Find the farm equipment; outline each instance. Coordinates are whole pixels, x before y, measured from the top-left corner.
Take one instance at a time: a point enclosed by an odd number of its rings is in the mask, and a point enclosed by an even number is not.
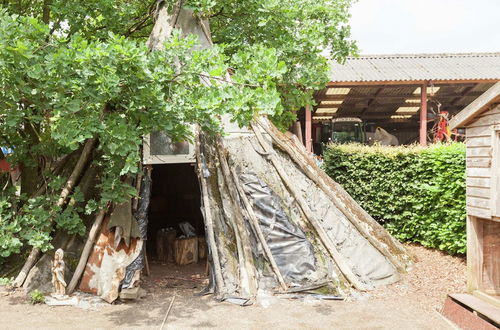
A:
[[[332,119],[332,121],[322,126],[322,142],[325,143],[331,142],[336,143],[370,143],[373,138],[375,127],[375,123],[367,123],[356,117],[345,117],[343,118],[338,118]]]

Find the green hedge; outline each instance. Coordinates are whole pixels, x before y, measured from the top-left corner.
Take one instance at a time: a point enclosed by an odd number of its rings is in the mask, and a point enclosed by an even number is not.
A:
[[[466,253],[465,166],[465,145],[461,143],[439,144],[424,148],[417,146],[393,147],[351,145],[329,145],[324,153],[324,168],[331,177],[345,188],[360,205],[392,234],[401,241],[418,242],[425,246],[442,250],[452,254],[462,254]]]

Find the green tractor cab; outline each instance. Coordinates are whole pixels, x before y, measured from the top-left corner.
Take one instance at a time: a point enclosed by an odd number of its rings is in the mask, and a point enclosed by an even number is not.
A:
[[[373,123],[369,123],[363,122],[360,118],[352,117],[345,117],[343,118],[335,118],[329,123],[323,125],[322,132],[322,142],[325,143],[331,142],[336,143],[361,143],[365,144],[369,142],[372,137],[375,126]]]

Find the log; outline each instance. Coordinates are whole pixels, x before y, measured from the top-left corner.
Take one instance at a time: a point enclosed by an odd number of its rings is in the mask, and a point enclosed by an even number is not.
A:
[[[241,205],[237,204],[238,200],[238,193],[235,188],[236,184],[233,182],[231,172],[226,158],[222,150],[223,149],[220,136],[217,141],[217,146],[218,156],[222,171],[224,180],[231,197],[231,201],[232,207],[235,212],[234,220],[241,239],[245,268],[248,278],[248,284],[249,294],[253,297],[257,291],[257,283],[255,266],[254,265],[250,239],[243,220]]]
[[[22,286],[29,272],[34,265],[37,261],[38,260],[41,253],[41,250],[35,247],[31,251],[28,257],[21,270],[17,276],[13,284],[13,286],[18,288]]]
[[[70,193],[73,189],[75,187],[76,183],[80,176],[92,153],[95,144],[97,140],[96,138],[92,138],[87,140],[76,164],[61,193],[59,199],[56,204],[56,207],[62,207]],[[23,267],[13,283],[14,287],[21,287],[23,284],[29,272],[34,265],[38,259],[41,253],[40,249],[36,248],[33,248]],[[53,218],[51,218],[50,226],[54,225],[53,224]]]
[[[274,151],[268,143],[266,142],[259,129],[253,122],[251,125],[257,139],[267,154],[269,159],[279,175],[283,182],[297,202],[304,214],[306,218],[314,228],[323,244],[340,270],[350,283],[357,289],[363,291],[367,291],[368,289],[366,285],[359,280],[342,256],[337,250],[329,237],[319,222],[314,216],[308,205],[301,194],[297,189],[286,173],[285,169],[281,165],[277,159]]]
[[[176,229],[166,229],[164,228],[157,231],[156,238],[156,245],[157,257],[160,261],[165,262],[169,261],[170,262],[174,261],[175,257],[174,249],[176,248],[174,243],[176,239],[177,233]]]
[[[176,239],[174,242],[174,248],[175,260],[176,264],[181,265],[185,265],[198,262],[198,237],[193,237],[189,238]]]
[[[174,7],[172,15],[168,14],[168,4],[164,1],[158,1],[156,11],[155,23],[148,39],[146,45],[151,51],[158,50],[163,50],[165,40],[170,36],[174,28],[181,9],[183,1],[182,0],[178,0]]]
[[[66,183],[62,191],[59,199],[55,206],[59,207],[63,206],[66,200],[73,189],[75,187],[76,183],[79,178],[91,155],[95,144],[97,140],[96,138],[92,138],[87,140],[85,144],[79,159],[76,165]]]
[[[207,256],[207,247],[205,237],[198,237],[198,258],[201,259],[205,259]]]
[[[406,264],[394,256],[394,250],[402,255],[406,255],[406,251],[401,248],[397,242],[392,242],[390,247],[380,241],[388,242],[385,236],[379,235],[379,231],[385,233],[385,229],[372,218],[337,184],[322,171],[304,152],[287,141],[287,137],[270,124],[267,119],[265,120],[260,119],[258,123],[271,137],[274,143],[282,150],[287,153],[312,182],[313,182],[327,195],[334,204],[347,218],[364,238],[366,239],[400,271],[403,272],[406,270]],[[358,206],[354,212],[349,209],[347,204]],[[369,226],[371,230],[361,225],[360,220]],[[339,197],[337,194],[346,196]]]
[[[101,225],[106,213],[106,208],[103,208],[97,215],[93,224],[91,228],[85,244],[80,258],[77,266],[70,282],[67,288],[67,294],[71,294],[75,289],[83,273],[92,249],[98,234],[100,231]]]
[[[232,214],[228,213],[228,209],[232,209],[234,213],[234,208],[231,202],[231,206],[227,207],[222,206],[222,210],[225,218],[228,222],[233,231],[236,244],[236,256],[238,261],[239,281],[239,285],[241,294],[250,296],[250,285],[249,276],[246,265],[245,253],[244,251],[239,228],[234,219],[242,215]],[[220,180],[217,180],[219,192],[220,197],[222,201],[231,201],[232,199],[230,195],[226,190],[226,184],[223,179],[223,173],[219,167],[217,170],[217,175]]]
[[[240,184],[235,170],[231,169],[232,176],[241,199],[243,203],[252,227],[254,230],[262,246],[266,256],[269,261],[278,281],[280,285],[283,290],[287,290],[288,288],[279,269],[277,265],[259,224],[252,207],[243,189]]]
[[[140,161],[139,166],[139,170],[136,177],[136,183],[135,187],[138,194],[139,194],[141,187],[142,180],[143,174],[142,164]],[[133,203],[132,210],[134,214],[137,210],[140,197],[138,196],[133,199]]]
[[[210,208],[207,183],[203,171],[203,163],[201,159],[200,137],[200,130],[198,126],[195,133],[196,138],[195,141],[196,154],[197,168],[197,172],[202,190],[204,216],[207,240],[209,247],[212,260],[212,269],[215,275],[216,288],[218,289],[219,294],[225,294],[225,290],[218,250],[216,244],[214,233],[213,219]]]

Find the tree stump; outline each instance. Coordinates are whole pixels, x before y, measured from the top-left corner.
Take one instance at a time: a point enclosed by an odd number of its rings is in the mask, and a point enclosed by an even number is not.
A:
[[[158,230],[156,236],[156,248],[157,256],[160,261],[167,262],[167,261],[172,262],[174,261],[174,243],[176,238],[177,232],[175,229],[169,228],[163,228]]]
[[[198,262],[198,237],[192,237],[190,238],[176,239],[174,244],[175,258],[175,262],[179,265],[185,265]]]
[[[199,238],[198,236],[198,257],[199,259],[203,259],[207,257],[207,245],[206,240],[204,236],[200,236]]]

